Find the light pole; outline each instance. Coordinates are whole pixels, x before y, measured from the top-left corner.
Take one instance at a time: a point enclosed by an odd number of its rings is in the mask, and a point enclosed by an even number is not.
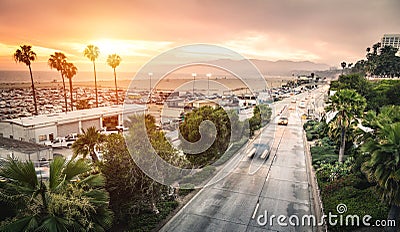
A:
[[[195,89],[195,81],[197,73],[196,75],[196,73],[192,73],[193,81],[193,98],[195,95],[194,93]]]
[[[151,105],[151,91],[152,93],[151,88],[152,88],[151,83],[151,78],[153,74],[153,73],[150,72],[148,73],[150,82],[149,89],[149,102]]]
[[[209,73],[207,74],[206,74],[208,82],[208,91],[207,96],[209,97],[210,96],[209,89],[209,80],[212,75],[213,74]]]

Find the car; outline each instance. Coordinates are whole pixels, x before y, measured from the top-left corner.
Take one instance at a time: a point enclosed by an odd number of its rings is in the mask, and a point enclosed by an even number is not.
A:
[[[280,117],[278,120],[278,125],[288,125],[288,118],[286,117]]]
[[[66,140],[66,139],[62,137],[57,137],[59,138],[54,139],[52,143],[51,144],[52,148],[60,148],[64,147],[71,148],[72,144],[76,141],[74,140]]]
[[[296,103],[297,99],[298,98],[292,98],[291,101],[291,103]]]
[[[299,108],[306,108],[306,103],[303,101],[302,100],[299,104]]]
[[[257,149],[254,147],[249,148],[246,152],[247,156],[247,157],[251,159],[252,158],[253,158],[256,153]]]

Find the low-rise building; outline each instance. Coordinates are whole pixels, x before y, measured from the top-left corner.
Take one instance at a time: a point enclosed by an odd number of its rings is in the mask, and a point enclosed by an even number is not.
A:
[[[51,147],[38,144],[29,142],[12,139],[8,138],[0,137],[0,157],[5,159],[10,158],[17,159],[21,161],[25,161],[29,160],[35,163],[40,161],[53,159],[53,155]]]
[[[98,129],[104,129],[107,125],[104,124],[115,124],[114,127],[116,126],[123,125],[123,114],[126,115],[141,113],[145,113],[146,109],[144,105],[129,104],[124,106],[120,105],[111,106],[80,110],[63,113],[58,113],[19,118],[0,121],[0,137],[4,137],[19,140],[43,144],[47,141],[52,141],[58,137],[64,137],[71,134],[77,133],[81,133],[82,129],[86,129],[92,126],[96,127]]]

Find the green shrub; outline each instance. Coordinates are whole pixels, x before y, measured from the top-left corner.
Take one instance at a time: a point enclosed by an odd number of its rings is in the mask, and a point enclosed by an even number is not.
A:
[[[337,161],[338,160],[338,156],[337,154],[334,146],[328,146],[314,146],[310,148],[310,150],[312,157],[312,163],[316,169],[317,168],[319,167],[321,163],[333,163]]]
[[[194,184],[184,183],[186,184],[181,184],[179,190],[179,195],[181,196],[185,196],[192,192],[193,190],[194,192],[195,186]]]
[[[174,201],[163,201],[156,204],[159,211],[158,215],[151,211],[143,212],[142,213],[135,216],[130,220],[130,224],[128,225],[129,229],[129,231],[139,231],[141,232],[150,231],[154,230],[156,226],[170,214],[174,209],[178,207],[178,202]]]
[[[350,186],[346,186],[344,187],[338,188],[333,191],[329,194],[324,194],[323,201],[325,214],[328,214],[330,212],[337,215],[343,215],[343,219],[348,215],[358,215],[360,218],[360,226],[362,223],[362,217],[365,215],[370,215],[372,218],[370,222],[373,223],[377,220],[381,220],[386,218],[388,211],[388,207],[381,202],[377,196],[373,186],[366,189],[361,190]],[[354,231],[356,227],[349,227],[341,226],[338,222],[338,225],[334,226],[329,226],[328,231]],[[342,214],[338,214],[336,208],[338,204],[345,204],[347,207],[347,211]]]

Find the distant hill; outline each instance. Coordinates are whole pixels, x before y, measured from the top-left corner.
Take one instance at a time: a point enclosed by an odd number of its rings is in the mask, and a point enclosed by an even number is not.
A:
[[[298,75],[296,74],[315,71],[319,71],[328,70],[330,66],[326,64],[316,63],[309,61],[291,61],[285,60],[273,61],[253,59],[249,60],[259,69],[262,74],[267,75],[282,75],[289,76],[293,74]],[[243,60],[219,59],[221,60],[209,61],[206,63],[211,63],[216,65],[225,66],[234,66],[238,67],[246,61]],[[245,64],[243,67],[247,67]]]

